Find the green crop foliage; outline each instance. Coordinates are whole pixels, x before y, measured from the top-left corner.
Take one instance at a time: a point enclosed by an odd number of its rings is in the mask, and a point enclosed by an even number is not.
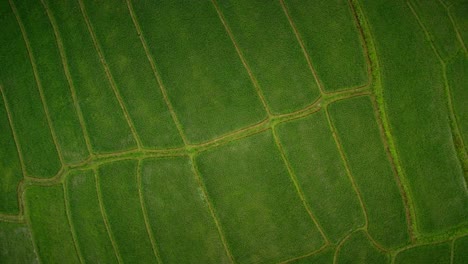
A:
[[[467,263],[468,233],[468,51],[468,1],[464,0],[201,0],[197,1],[113,0],[0,0],[0,201],[0,263],[321,263]]]

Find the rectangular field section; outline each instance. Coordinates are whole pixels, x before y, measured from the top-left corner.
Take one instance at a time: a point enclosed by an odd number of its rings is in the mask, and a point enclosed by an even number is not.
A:
[[[332,242],[337,242],[351,231],[365,224],[365,216],[357,195],[347,174],[344,164],[334,140],[324,110],[304,118],[281,124],[276,128],[283,150],[297,178],[306,199],[328,237]]]
[[[383,2],[368,0],[363,0],[363,9],[369,21],[379,58],[379,63],[382,67],[382,84],[389,122],[401,163],[413,198],[418,228],[422,234],[442,233],[461,225],[466,225],[468,217],[468,198],[464,173],[456,153],[450,126],[446,95],[444,91],[444,81],[442,68],[423,32],[406,4],[398,1]]]
[[[210,1],[162,1],[142,0],[134,2],[134,10],[144,36],[161,76],[168,94],[190,143],[200,143],[258,122],[266,116],[264,111],[246,70],[243,66],[234,46],[220,20],[213,5]]]
[[[19,206],[17,196],[17,190],[20,180],[23,179],[21,164],[19,159],[19,155],[17,150],[5,107],[4,101],[0,97],[0,173],[0,213],[7,214],[17,214],[19,211]]]
[[[67,193],[65,193],[70,212],[71,224],[76,233],[76,239],[81,253],[85,262],[91,263],[95,262],[102,263],[114,263],[118,261],[106,228],[97,195],[95,175],[91,169],[86,171],[76,171],[72,172],[67,176],[65,188]]]
[[[212,202],[235,260],[240,263],[253,263],[261,261],[274,262],[285,260],[305,254],[319,248],[323,242],[321,234],[308,214],[299,196],[284,164],[273,138],[271,131],[266,131],[200,154],[196,159],[201,176],[204,180],[208,194]]]
[[[120,106],[107,77],[102,63],[93,42],[85,21],[81,13],[78,1],[70,0],[58,1],[44,0],[54,21],[55,29],[59,35],[62,42],[67,64],[73,83],[73,88],[79,101],[81,110],[86,124],[90,139],[94,152],[101,153],[131,149],[136,147],[136,143]]]
[[[387,247],[395,247],[403,245],[408,242],[409,238],[404,205],[401,192],[397,184],[398,179],[386,152],[371,102],[368,97],[359,97],[340,101],[330,105],[328,110],[343,151],[349,166],[352,175],[360,193],[367,212],[368,222],[368,231],[375,240]]]
[[[34,250],[31,234],[29,229],[27,225],[19,223],[0,222],[0,259],[3,263],[7,264],[20,263],[27,263],[34,264],[39,263],[39,261]]]
[[[150,148],[166,148],[179,146],[183,144],[169,110],[165,103],[158,83],[135,27],[125,0],[108,0],[104,1],[82,0],[95,33],[113,78],[127,108],[143,146]]]
[[[290,16],[303,40],[306,48],[323,86],[326,91],[334,91],[359,86],[366,84],[368,80],[367,71],[367,64],[364,52],[363,44],[360,38],[360,32],[357,27],[353,13],[347,0],[317,0],[311,1],[289,0],[284,0],[286,6],[289,11]]]
[[[178,157],[180,158],[148,159],[143,160],[141,171],[141,188],[150,226],[159,247],[162,263],[228,263],[229,259],[223,246],[222,241],[208,207],[207,202],[193,172],[189,157]]]
[[[468,102],[468,91],[467,87],[468,79],[468,59],[464,53],[460,53],[447,66],[447,78],[451,93],[452,99],[452,105],[455,115],[459,130],[462,135],[462,137],[465,149],[468,153],[468,110],[466,102]],[[468,175],[465,175],[465,179],[467,179]]]
[[[106,164],[100,166],[98,172],[99,193],[101,197],[103,210],[108,220],[111,233],[115,240],[120,256],[124,262],[135,263],[154,263],[157,261],[151,240],[146,225],[142,209],[137,178],[138,160],[125,160]]]
[[[397,264],[427,263],[447,264],[451,263],[451,247],[450,243],[445,242],[445,243],[425,245],[415,247],[405,250],[401,252],[396,255],[394,263]]]
[[[463,48],[457,37],[457,34],[448,14],[447,11],[440,0],[411,0],[410,3],[425,29],[430,36],[431,40],[434,44],[435,48],[442,58],[442,59],[446,61],[450,59]]]
[[[86,145],[82,130],[74,104],[71,93],[68,80],[65,74],[60,54],[52,26],[43,6],[40,1],[19,1],[15,0],[19,15],[24,27],[31,49],[38,75],[38,79],[44,98],[44,103],[47,107],[51,122],[51,126],[56,135],[60,153],[62,154],[65,163],[77,163],[87,158],[89,154]]]
[[[319,94],[318,86],[299,43],[279,1],[243,0],[241,1],[219,1],[219,6],[222,11],[224,18],[229,26],[237,43],[260,87],[263,91],[271,110],[275,113],[282,113],[291,112],[305,107],[317,98]]]
[[[29,56],[20,28],[14,13],[7,0],[0,3],[0,9],[2,13],[0,17],[0,22],[2,26],[2,36],[0,39],[0,56],[2,61],[0,64],[0,86],[2,90],[3,99],[7,102],[6,107],[10,114],[12,122],[14,126],[18,141],[23,157],[27,173],[32,176],[44,178],[53,176],[60,169],[60,161],[49,129],[38,89],[35,81]]]
[[[31,231],[36,245],[39,258],[42,263],[81,263],[75,247],[74,241],[67,216],[64,198],[64,194],[62,184],[50,187],[32,186],[27,188],[24,194],[26,215],[29,219]]]

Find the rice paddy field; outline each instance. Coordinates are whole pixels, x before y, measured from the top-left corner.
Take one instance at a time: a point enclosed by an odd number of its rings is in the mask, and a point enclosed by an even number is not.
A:
[[[4,0],[0,2],[0,222],[0,263],[382,263],[467,264],[468,258],[468,0],[201,0],[197,1],[113,0]]]

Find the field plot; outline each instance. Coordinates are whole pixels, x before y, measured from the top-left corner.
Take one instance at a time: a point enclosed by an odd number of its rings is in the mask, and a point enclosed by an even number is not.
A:
[[[341,247],[336,250],[335,255],[335,263],[390,263],[389,257],[377,249],[373,245],[364,232],[360,231],[353,234],[345,240]]]
[[[451,263],[451,251],[449,243],[443,243],[441,244],[425,245],[408,249],[399,253],[394,260],[395,264],[409,264],[416,263],[439,264],[447,264]]]
[[[219,6],[225,19],[231,30],[234,37],[238,44],[240,49],[265,95],[268,104],[274,113],[283,113],[301,109],[312,102],[319,94],[318,84],[314,78],[313,74],[307,63],[306,58],[279,1],[219,1]]]
[[[21,164],[10,125],[3,100],[0,100],[0,170],[2,174],[0,178],[0,213],[13,214],[19,214],[19,206],[17,196],[17,188],[20,181],[23,178]]]
[[[414,7],[414,9],[423,24],[430,35],[439,54],[445,60],[452,58],[458,51],[462,49],[462,45],[457,38],[457,34],[446,10],[440,0],[432,0],[428,1],[420,0],[411,0],[410,2]]]
[[[60,37],[70,73],[72,79],[75,92],[80,104],[80,108],[87,126],[91,143],[94,151],[99,153],[116,151],[130,149],[136,147],[136,142],[116,97],[112,89],[110,82],[107,77],[101,61],[87,27],[85,20],[79,11],[80,7],[78,2],[73,0],[57,1],[52,1],[44,0],[55,25],[54,30]]]
[[[364,263],[378,264],[433,263],[468,264],[468,63],[468,0],[309,0],[201,0],[197,1],[109,0],[0,0],[0,215],[0,263],[147,263],[168,264],[199,263],[213,264]]]
[[[165,148],[181,146],[182,142],[168,108],[165,103],[157,81],[139,38],[128,9],[125,0],[113,1],[95,1],[83,0],[86,12],[97,38],[116,85],[116,89],[119,90],[143,146],[150,148]]]
[[[464,43],[465,51],[466,54],[466,46],[468,42],[468,30],[465,29],[468,27],[468,19],[466,15],[468,11],[468,4],[467,2],[462,0],[457,2],[450,6],[449,10],[452,17],[455,25],[459,30],[460,35]]]
[[[388,109],[388,117],[398,152],[414,203],[418,230],[422,234],[440,233],[467,224],[468,214],[468,196],[461,166],[455,151],[448,119],[444,90],[444,82],[440,65],[409,7],[403,2],[396,1],[386,2],[369,1],[365,0],[363,7],[374,35],[379,61],[382,66],[382,82],[386,108]]]
[[[110,226],[110,231],[116,242],[122,261],[132,263],[154,263],[157,261],[155,252],[145,222],[138,190],[137,173],[138,160],[126,160],[118,163],[113,163],[102,165],[99,169],[98,178],[101,195],[102,206]]]
[[[76,234],[76,242],[83,257],[83,260],[89,263],[95,262],[104,263],[113,263],[117,262],[116,252],[114,250],[110,238],[108,234],[100,207],[96,187],[95,175],[93,171],[89,170],[87,171],[77,171],[70,173],[67,177],[67,181],[65,186],[66,192],[66,197],[70,212],[70,224]]]
[[[61,185],[58,186],[48,187],[33,186],[26,189],[25,194],[26,205],[27,209],[26,214],[30,222],[30,226],[36,247],[37,253],[41,262],[46,263],[81,263],[74,244],[74,239],[70,229],[69,223],[65,206],[63,189]]]
[[[16,223],[0,222],[0,259],[3,263],[7,264],[22,263],[39,263],[34,251],[30,230],[26,225]]]
[[[327,0],[309,1],[284,0],[286,6],[289,11],[292,20],[296,26],[303,39],[306,48],[319,77],[326,91],[335,91],[341,89],[365,85],[368,81],[366,60],[364,54],[361,40],[348,1],[344,0],[335,0],[331,1]]]
[[[138,1],[134,8],[135,14],[140,24],[143,36],[145,37],[169,96],[190,143],[199,143],[258,122],[265,117],[264,111],[246,70],[243,65],[211,2],[207,1],[188,2],[179,0],[170,2]],[[184,9],[174,7],[183,5]],[[190,14],[183,10],[191,10]]]
[[[323,241],[319,231],[309,216],[296,191],[275,144],[270,130],[243,140],[223,146],[216,150],[203,153],[196,159],[209,196],[213,203],[235,260],[240,263],[267,262],[279,261],[303,255],[319,248]]]
[[[337,242],[347,233],[365,224],[365,216],[360,205],[357,194],[354,190],[333,138],[324,112],[320,111],[308,117],[281,124],[277,129],[281,144],[302,188],[304,195],[318,219],[325,232],[333,242]]]
[[[40,1],[33,1],[29,2],[19,1],[14,1],[18,11],[18,18],[21,22],[25,30],[24,34],[25,40],[27,40],[31,50],[31,56],[37,70],[37,77],[38,85],[43,97],[43,103],[51,123],[50,128],[54,131],[59,150],[65,163],[75,163],[85,160],[89,155],[77,113],[75,109],[66,75],[65,75],[54,33],[49,20]]]
[[[163,263],[230,263],[214,221],[210,214],[206,199],[195,178],[190,161],[186,156],[182,158],[147,159],[142,162],[141,175],[141,188],[148,214],[148,219],[153,231],[156,242],[159,246],[160,256]]]
[[[0,39],[0,55],[2,62],[0,65],[0,83],[3,100],[7,102],[5,106],[13,124],[14,128],[24,161],[27,173],[30,175],[43,178],[50,177],[57,173],[60,167],[60,161],[49,129],[41,100],[34,77],[28,52],[23,39],[21,31],[14,13],[6,0],[0,4],[1,10],[2,37]]]
[[[458,264],[467,263],[468,261],[468,255],[466,254],[466,250],[468,247],[468,236],[465,236],[454,241],[453,247],[452,252],[453,250],[453,262],[454,264]]]
[[[340,101],[331,105],[329,109],[331,119],[338,135],[352,174],[360,193],[367,212],[368,222],[368,231],[372,237],[386,247],[397,247],[407,243],[409,239],[408,228],[406,220],[404,204],[396,179],[382,141],[371,103],[368,97],[358,97],[360,98]]]
[[[468,151],[468,113],[466,105],[466,102],[468,102],[468,89],[466,88],[468,81],[468,59],[466,54],[460,53],[447,67],[447,77],[450,87],[452,95],[452,102],[459,128],[463,139],[465,150]]]

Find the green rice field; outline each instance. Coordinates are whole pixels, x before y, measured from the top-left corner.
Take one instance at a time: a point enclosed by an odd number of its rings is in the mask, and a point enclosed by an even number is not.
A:
[[[468,264],[468,0],[201,0],[197,1],[111,0],[4,0],[0,2],[0,208],[0,263],[80,263],[201,263],[309,263]]]

